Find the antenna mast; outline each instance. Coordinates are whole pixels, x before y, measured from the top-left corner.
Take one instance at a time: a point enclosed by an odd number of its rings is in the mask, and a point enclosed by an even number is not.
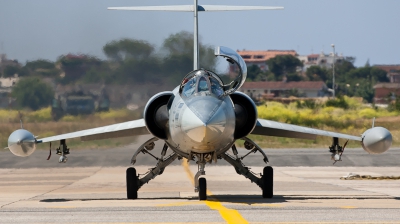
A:
[[[198,29],[198,11],[228,11],[251,10],[279,10],[284,8],[282,7],[255,6],[238,6],[216,5],[198,5],[198,0],[194,0],[194,5],[181,5],[159,6],[149,6],[127,7],[109,7],[108,10],[124,10],[147,11],[171,11],[190,12],[194,12],[194,57],[194,61],[193,66],[195,70],[199,69],[199,52]]]

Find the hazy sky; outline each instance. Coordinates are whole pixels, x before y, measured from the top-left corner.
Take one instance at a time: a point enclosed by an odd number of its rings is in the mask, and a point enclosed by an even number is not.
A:
[[[400,1],[342,0],[338,1],[326,0],[246,0],[215,1],[199,0],[199,4],[285,6],[285,10],[267,11],[218,12],[200,12],[199,30],[202,42],[213,46],[222,45],[234,49],[263,50],[271,49],[288,50],[295,50],[300,54],[307,54],[332,51],[331,44],[335,43],[337,52],[356,57],[356,66],[362,66],[369,59],[371,64],[400,64],[400,10]],[[193,32],[193,14],[188,12],[149,12],[127,11],[110,11],[105,8],[112,6],[127,6],[181,4],[193,4],[192,0],[140,0],[71,0],[67,1],[45,0],[0,0],[0,53],[6,53],[9,58],[17,59],[21,62],[42,58],[55,61],[60,54],[75,53],[82,53],[95,55],[104,59],[102,48],[109,41],[124,38],[144,39],[157,46],[161,45],[163,40],[171,34],[184,30]]]

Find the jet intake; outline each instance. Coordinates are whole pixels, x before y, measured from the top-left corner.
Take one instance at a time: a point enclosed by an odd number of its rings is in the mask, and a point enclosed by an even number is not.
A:
[[[370,129],[369,129],[363,133],[362,138],[362,143],[361,143],[364,150],[371,154],[379,154],[384,152],[388,150],[392,144],[392,136],[390,132],[385,128],[381,127],[374,127]]]
[[[173,94],[172,92],[166,92],[162,92],[155,95],[149,100],[145,107],[144,112],[144,118],[148,131],[156,137],[162,139],[167,139],[167,132],[166,134],[167,124],[169,119],[168,104]]]
[[[241,92],[234,92],[230,96],[234,105],[235,115],[236,116],[235,123],[235,127],[234,138],[237,139],[243,138],[252,132],[256,124],[257,120],[257,110],[256,106],[250,97],[245,94]]]
[[[8,147],[11,152],[15,155],[17,156],[24,157],[31,155],[36,149],[36,140],[34,135],[28,131],[24,129],[18,129],[11,134],[8,139]]]

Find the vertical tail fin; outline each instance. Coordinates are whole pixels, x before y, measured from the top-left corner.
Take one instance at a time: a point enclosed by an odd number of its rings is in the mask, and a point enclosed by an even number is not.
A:
[[[194,62],[193,66],[195,70],[199,69],[199,51],[198,28],[198,12],[205,12],[210,11],[208,12],[219,11],[229,11],[252,10],[278,10],[285,9],[282,7],[256,6],[238,6],[216,5],[198,5],[198,0],[194,0],[194,5],[185,5],[163,6],[152,6],[130,7],[109,7],[108,10],[124,10],[147,11],[171,11],[190,12],[194,12],[194,54]]]

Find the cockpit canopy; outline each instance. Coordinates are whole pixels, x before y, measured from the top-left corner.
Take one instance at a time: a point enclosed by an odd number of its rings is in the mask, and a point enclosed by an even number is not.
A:
[[[223,83],[221,79],[215,73],[205,70],[201,69],[194,71],[190,72],[182,81],[180,87],[180,94],[182,98],[188,98],[192,96],[208,96],[222,97],[224,94]]]

